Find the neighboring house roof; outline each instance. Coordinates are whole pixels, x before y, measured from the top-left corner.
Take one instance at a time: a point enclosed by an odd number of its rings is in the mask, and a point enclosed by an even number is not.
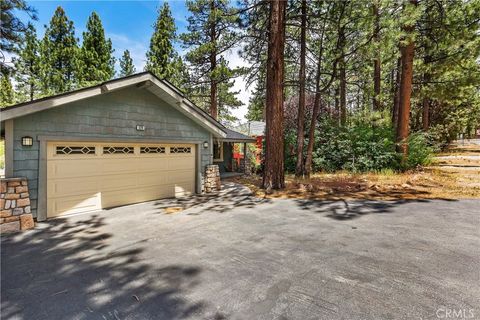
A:
[[[227,129],[221,124],[204,111],[198,107],[185,96],[181,91],[168,81],[160,79],[148,71],[129,76],[108,81],[102,83],[97,85],[35,100],[7,107],[0,110],[0,117],[2,122],[63,105],[73,102],[132,86],[145,89],[156,95],[171,105],[186,116],[206,129],[218,138],[227,138]]]
[[[261,136],[265,135],[265,122],[259,121],[250,121],[246,123],[239,125],[236,129],[243,133],[248,135],[251,136]]]
[[[257,141],[253,138],[233,130],[227,128],[225,129],[227,134],[226,138],[222,138],[221,140],[223,141],[230,142],[253,142]]]

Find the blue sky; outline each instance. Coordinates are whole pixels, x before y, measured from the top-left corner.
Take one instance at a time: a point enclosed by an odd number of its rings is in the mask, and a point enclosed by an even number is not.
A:
[[[103,25],[106,31],[107,37],[111,38],[115,51],[115,56],[120,57],[125,49],[130,49],[137,69],[143,69],[145,58],[145,53],[148,47],[153,28],[157,15],[157,11],[164,1],[31,1],[28,3],[38,10],[38,20],[34,24],[40,37],[44,35],[44,25],[48,24],[56,8],[59,6],[63,7],[69,19],[73,21],[77,37],[81,40],[82,33],[85,29],[88,18],[93,11],[97,12],[102,20]],[[184,1],[171,1],[169,2],[177,27],[177,32],[180,33],[186,31],[186,19],[188,12]],[[181,51],[181,47],[177,45],[177,49]]]
[[[106,1],[78,0],[76,1],[27,1],[38,11],[38,21],[33,22],[40,38],[44,36],[44,25],[48,25],[55,10],[59,6],[63,7],[69,19],[74,22],[76,35],[81,41],[82,33],[85,29],[88,17],[94,11],[98,13],[102,21],[106,34],[112,41],[115,57],[117,57],[117,68],[119,59],[125,49],[129,49],[138,73],[143,70],[145,63],[145,54],[148,48],[158,10],[162,5],[164,1]],[[186,31],[188,11],[183,0],[168,1],[177,27],[177,34]],[[246,104],[234,113],[238,118],[243,119],[250,94],[250,90],[246,90],[244,79],[237,79],[234,90],[242,90],[238,98]],[[243,65],[242,60],[234,49],[225,56],[232,67]],[[180,53],[184,50],[178,43],[176,47]]]

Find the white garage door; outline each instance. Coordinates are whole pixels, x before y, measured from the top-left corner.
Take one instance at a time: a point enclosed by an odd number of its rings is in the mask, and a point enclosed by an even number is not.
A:
[[[195,192],[195,145],[189,144],[153,144],[84,142],[80,143],[62,142],[50,142],[48,146],[47,173],[47,216],[52,217],[67,214],[93,211],[105,208],[163,198],[190,194]]]

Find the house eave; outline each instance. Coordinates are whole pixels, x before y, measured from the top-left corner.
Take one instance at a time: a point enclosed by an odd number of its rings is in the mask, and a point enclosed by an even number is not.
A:
[[[223,126],[215,120],[207,115],[190,101],[177,89],[167,82],[159,79],[149,72],[146,72],[118,79],[111,80],[92,87],[85,88],[74,91],[40,99],[8,107],[0,111],[0,117],[2,122],[67,104],[96,96],[135,85],[141,89],[147,90],[162,98],[173,107],[198,124],[211,133],[217,138],[225,138],[227,134],[223,129]]]

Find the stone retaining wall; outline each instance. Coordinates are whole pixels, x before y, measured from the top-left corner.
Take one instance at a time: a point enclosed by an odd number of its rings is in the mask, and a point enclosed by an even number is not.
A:
[[[207,165],[205,170],[204,185],[204,191],[207,193],[211,192],[220,191],[221,187],[220,174],[218,165]]]
[[[31,211],[30,196],[28,186],[28,182],[26,178],[8,178],[0,180],[0,232],[12,232],[30,229],[34,227],[33,217]]]

